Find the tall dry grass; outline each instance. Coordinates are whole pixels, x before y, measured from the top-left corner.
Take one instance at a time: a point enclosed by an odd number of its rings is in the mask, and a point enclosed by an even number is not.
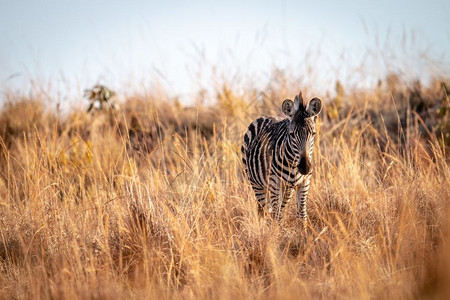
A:
[[[64,299],[181,298],[327,298],[391,298],[449,298],[450,262],[450,218],[449,117],[449,100],[445,81],[429,87],[400,83],[390,78],[371,91],[346,90],[338,83],[336,97],[320,95],[327,103],[319,120],[314,173],[307,206],[309,211],[308,236],[304,235],[295,216],[295,205],[288,205],[284,219],[279,223],[258,217],[253,192],[243,176],[239,150],[242,136],[249,122],[263,114],[280,114],[280,102],[299,91],[287,88],[291,83],[270,86],[262,93],[250,88],[239,92],[228,86],[218,89],[213,106],[185,107],[172,99],[138,95],[127,100],[120,111],[89,114],[76,110],[62,116],[46,108],[38,95],[27,99],[10,94],[0,114],[0,298]]]

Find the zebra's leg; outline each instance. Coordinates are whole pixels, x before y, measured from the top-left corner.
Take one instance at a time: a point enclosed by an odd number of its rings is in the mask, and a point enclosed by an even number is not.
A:
[[[306,233],[307,217],[306,202],[308,194],[310,183],[310,177],[309,177],[303,181],[297,189],[297,196],[296,194],[297,201],[298,215],[303,224],[303,226]]]
[[[271,191],[269,199],[270,199],[271,206],[272,210],[272,217],[278,221],[280,221],[282,217],[284,209],[286,205],[292,198],[294,191],[295,193],[295,188],[287,187],[284,183],[280,181],[278,184],[279,184],[278,188],[276,188],[272,191]]]
[[[278,221],[281,220],[284,209],[287,203],[291,200],[293,195],[295,191],[295,189],[291,187],[287,187],[282,190],[284,190],[280,205],[279,204],[279,208],[277,210],[277,215],[276,217]]]
[[[281,203],[280,195],[282,190],[282,183],[279,178],[273,175],[272,174],[269,178],[268,193],[269,209],[269,213],[271,214],[272,218],[278,220],[281,216],[279,212],[281,207],[280,205]]]
[[[274,191],[269,193],[269,197],[270,205],[269,212],[271,215],[273,219],[278,220],[281,218],[280,209],[281,208],[279,199],[279,195],[278,191]]]
[[[254,190],[257,202],[258,212],[258,213],[261,217],[264,213],[264,208],[266,201],[266,192],[264,188],[261,188],[257,186],[253,186],[253,190]]]

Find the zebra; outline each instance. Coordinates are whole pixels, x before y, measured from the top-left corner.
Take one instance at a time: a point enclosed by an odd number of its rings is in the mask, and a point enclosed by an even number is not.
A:
[[[284,208],[296,191],[298,214],[305,227],[307,220],[306,203],[313,167],[312,163],[314,140],[316,133],[315,119],[322,109],[322,101],[318,98],[314,98],[307,102],[303,101],[301,91],[294,100],[286,99],[282,104],[282,111],[288,117],[284,119],[273,117],[262,117],[257,119],[249,125],[248,129],[244,136],[244,142],[241,148],[244,169],[254,191],[258,204],[258,213],[262,216],[266,202],[269,201],[269,212],[275,220],[280,220]]]

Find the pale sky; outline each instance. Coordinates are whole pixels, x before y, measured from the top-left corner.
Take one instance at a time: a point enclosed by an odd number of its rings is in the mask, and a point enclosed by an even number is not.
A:
[[[82,94],[82,89],[100,82],[120,91],[137,90],[155,78],[173,95],[183,95],[214,84],[214,73],[230,78],[242,78],[253,81],[256,86],[267,83],[273,66],[307,78],[305,83],[329,89],[336,78],[354,83],[367,75],[377,77],[388,69],[392,71],[408,66],[408,76],[425,77],[439,73],[450,74],[450,1],[439,0],[417,1],[382,0],[378,1],[244,1],[118,1],[14,0],[10,1],[0,0],[0,93],[10,87],[27,88],[31,78],[55,87],[61,85],[70,90],[71,95]],[[363,62],[366,67],[361,75],[358,68]]]

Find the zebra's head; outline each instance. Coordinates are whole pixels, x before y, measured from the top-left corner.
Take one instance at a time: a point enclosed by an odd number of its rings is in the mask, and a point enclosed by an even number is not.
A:
[[[289,156],[294,157],[294,165],[297,166],[301,174],[306,175],[310,174],[312,171],[312,158],[314,141],[314,137],[316,133],[315,119],[322,109],[322,104],[320,98],[314,98],[306,102],[303,100],[301,92],[295,97],[294,101],[287,99],[283,102],[282,107],[283,112],[289,119],[289,125],[286,143],[290,151]]]

